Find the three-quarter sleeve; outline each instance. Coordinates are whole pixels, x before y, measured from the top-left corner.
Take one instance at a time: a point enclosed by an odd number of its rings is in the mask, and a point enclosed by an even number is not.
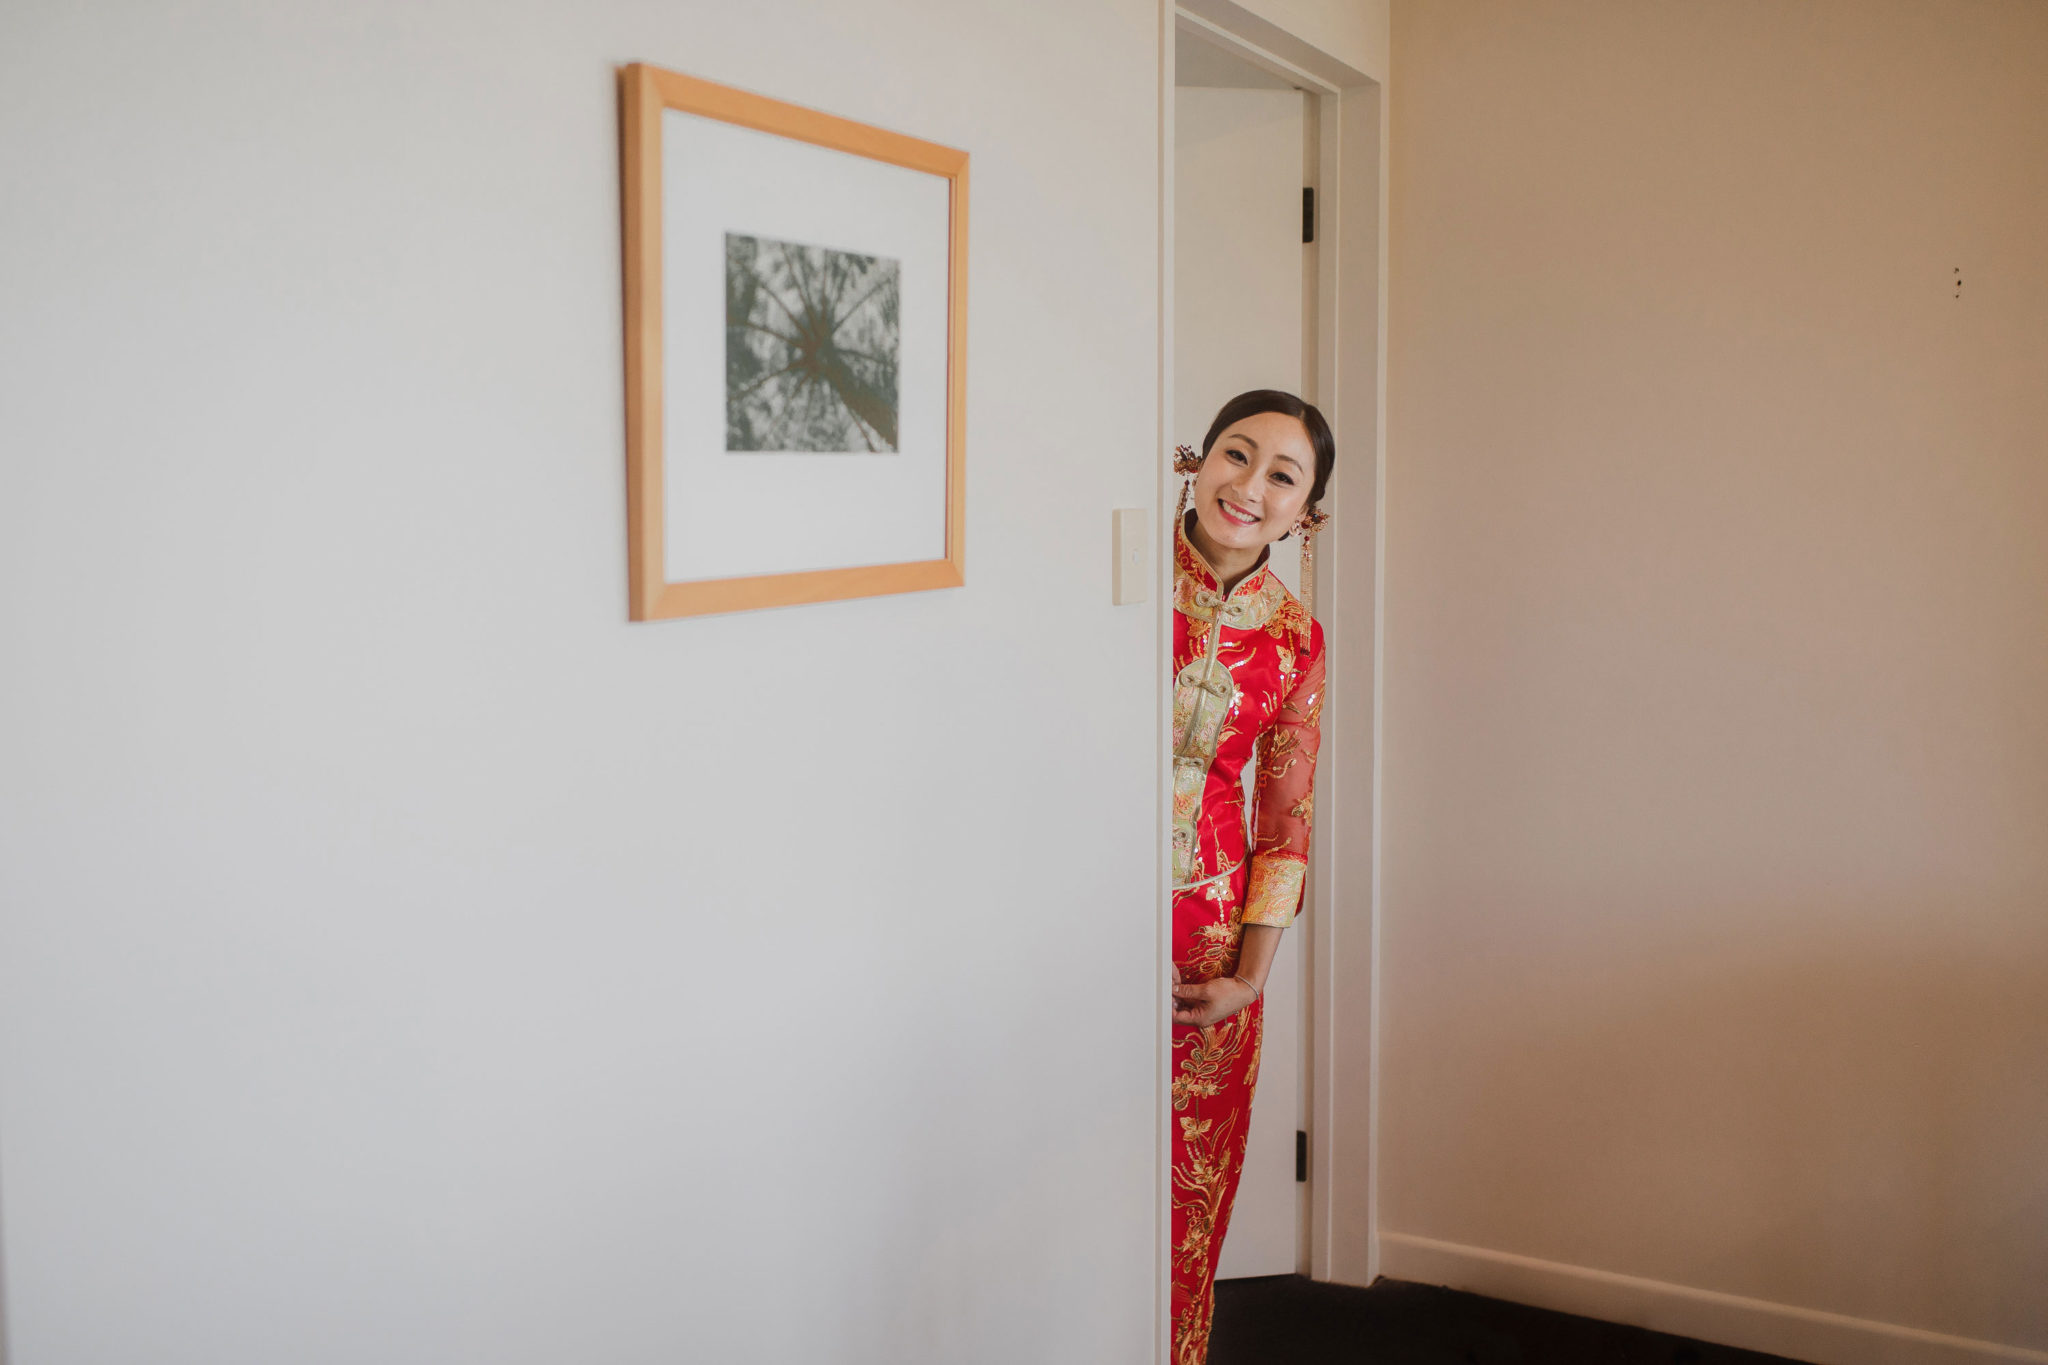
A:
[[[1313,814],[1313,781],[1319,745],[1325,671],[1320,630],[1316,630],[1308,657],[1270,727],[1261,737],[1257,751],[1252,821],[1252,854],[1243,923],[1285,928],[1292,923],[1302,899]]]

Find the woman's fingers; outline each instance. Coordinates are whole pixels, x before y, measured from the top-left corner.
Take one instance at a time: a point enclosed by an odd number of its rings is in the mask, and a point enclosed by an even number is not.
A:
[[[1249,988],[1232,976],[1206,982],[1178,984],[1173,989],[1173,1019],[1176,1024],[1205,1027],[1229,1017],[1251,1003],[1249,999],[1237,1003],[1236,994],[1250,994]]]
[[[1195,1026],[1206,1026],[1224,1017],[1221,1004],[1216,998],[1215,982],[1182,984],[1174,989],[1175,1005],[1174,1014],[1175,1022]]]

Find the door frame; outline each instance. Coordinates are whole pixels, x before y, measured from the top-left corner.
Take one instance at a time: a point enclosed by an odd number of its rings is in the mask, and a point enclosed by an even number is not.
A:
[[[1327,500],[1333,519],[1318,541],[1314,600],[1328,640],[1329,675],[1317,787],[1318,826],[1312,844],[1305,970],[1309,1010],[1304,1063],[1310,1123],[1305,1272],[1313,1279],[1364,1285],[1377,1276],[1377,974],[1379,927],[1380,761],[1385,393],[1387,162],[1386,84],[1231,0],[1162,0],[1160,11],[1159,515],[1156,519],[1164,584],[1157,636],[1161,678],[1170,677],[1172,509],[1177,492],[1166,434],[1173,430],[1175,48],[1184,33],[1224,48],[1308,92],[1318,160],[1314,316],[1316,367],[1307,397],[1329,417],[1341,455]],[[1158,1034],[1158,1324],[1166,1328],[1170,1303],[1171,1021],[1163,1008]],[[1171,709],[1161,685],[1158,938],[1162,960],[1170,956]],[[1156,1356],[1171,1348],[1166,1330]]]

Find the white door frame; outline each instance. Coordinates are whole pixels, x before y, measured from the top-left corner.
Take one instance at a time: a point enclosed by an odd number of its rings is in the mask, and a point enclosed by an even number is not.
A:
[[[1318,1280],[1367,1285],[1377,1274],[1377,992],[1381,599],[1383,547],[1387,143],[1385,85],[1229,0],[1162,0],[1160,15],[1160,310],[1159,431],[1173,431],[1174,60],[1179,33],[1196,34],[1310,92],[1319,155],[1315,311],[1317,372],[1306,396],[1326,412],[1338,440],[1339,460],[1328,501],[1333,520],[1317,544],[1316,607],[1328,635],[1330,664],[1310,877],[1312,906],[1305,918],[1309,1017],[1305,1064],[1310,1113],[1307,1273]],[[1158,1044],[1158,1324],[1165,1330],[1170,1299],[1170,1023],[1163,1007]],[[1158,934],[1162,958],[1170,953],[1171,709],[1161,685]],[[1160,440],[1158,544],[1170,551],[1175,485],[1167,439]],[[1169,677],[1172,645],[1171,577],[1163,579],[1158,638],[1161,679]],[[1167,1330],[1155,1355],[1163,1361],[1171,1341]]]

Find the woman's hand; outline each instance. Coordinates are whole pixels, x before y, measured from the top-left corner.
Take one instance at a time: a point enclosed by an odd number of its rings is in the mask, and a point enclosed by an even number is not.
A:
[[[1240,1012],[1260,997],[1284,931],[1271,926],[1245,925],[1234,975],[1198,983],[1183,982],[1176,962],[1175,971],[1173,1022],[1178,1025],[1208,1027]]]
[[[1240,1012],[1259,998],[1259,991],[1239,976],[1226,976],[1205,982],[1176,984],[1173,991],[1174,999],[1173,1022],[1178,1025],[1207,1028]]]

